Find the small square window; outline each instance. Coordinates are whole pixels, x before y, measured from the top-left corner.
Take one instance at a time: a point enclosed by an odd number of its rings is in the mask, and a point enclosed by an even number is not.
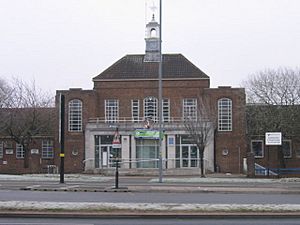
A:
[[[168,140],[168,145],[175,145],[175,141],[174,137],[169,137]]]
[[[53,158],[54,156],[53,145],[53,141],[49,140],[43,140],[42,143],[42,158],[47,159]]]
[[[291,140],[284,140],[282,143],[282,150],[284,158],[290,158],[292,157],[292,153]]]
[[[251,150],[254,154],[254,157],[257,158],[262,158],[264,157],[264,153],[263,142],[262,140],[252,140],[251,143]]]

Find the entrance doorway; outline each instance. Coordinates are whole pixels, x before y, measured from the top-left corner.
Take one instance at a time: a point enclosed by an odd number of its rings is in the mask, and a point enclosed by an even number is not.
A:
[[[95,138],[95,168],[104,168],[115,167],[115,165],[114,160],[117,158],[121,159],[121,148],[113,148],[112,141],[113,143],[113,136],[111,135],[96,135]]]
[[[176,167],[181,168],[194,167],[198,167],[199,163],[198,162],[199,155],[198,157],[198,150],[196,146],[194,145],[181,145],[179,151],[177,151],[176,162]]]
[[[148,139],[136,139],[136,152],[137,168],[158,168],[159,148],[159,144],[158,140]]]
[[[112,145],[101,145],[101,163],[102,167],[115,167],[115,165],[114,160],[121,157],[120,152],[120,148],[113,148]]]

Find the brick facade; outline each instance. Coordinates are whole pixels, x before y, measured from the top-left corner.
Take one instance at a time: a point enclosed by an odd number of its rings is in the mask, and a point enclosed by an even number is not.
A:
[[[216,103],[219,99],[224,98],[228,98],[232,100],[232,127],[233,125],[232,131],[216,131],[215,142],[216,164],[220,172],[228,173],[227,172],[241,173],[243,170],[242,166],[243,158],[246,158],[246,131],[245,108],[246,101],[245,98],[245,90],[242,88],[218,87],[220,88],[213,88],[205,90],[211,95],[212,102]],[[228,149],[228,154],[224,154],[224,150],[227,151]]]
[[[73,99],[80,99],[83,104],[83,124],[84,130],[81,132],[68,132],[66,123],[65,135],[66,141],[65,147],[66,151],[65,162],[67,172],[78,172],[86,170],[84,161],[96,157],[91,153],[95,148],[93,135],[114,135],[114,129],[110,128],[110,124],[105,124],[105,100],[110,99],[117,99],[119,106],[119,123],[115,124],[119,127],[120,135],[131,141],[130,151],[133,156],[136,150],[133,151],[135,139],[131,136],[136,127],[143,127],[144,122],[137,124],[132,123],[131,118],[132,111],[131,106],[131,100],[139,100],[140,105],[139,112],[141,118],[144,114],[143,101],[148,96],[158,97],[158,79],[144,80],[130,80],[118,81],[112,80],[94,81],[94,90],[89,90],[73,89],[62,91],[57,91],[57,101],[59,93],[65,95],[66,103],[65,121],[68,121],[68,102]],[[232,100],[232,120],[233,127],[232,131],[220,132],[216,129],[213,143],[211,143],[209,148],[213,159],[212,166],[208,172],[214,172],[216,168],[221,172],[225,172],[238,173],[242,172],[242,164],[243,160],[246,156],[245,127],[245,115],[244,111],[245,103],[245,94],[244,89],[240,88],[221,87],[219,88],[209,88],[209,79],[190,79],[163,79],[163,98],[170,99],[170,120],[174,121],[182,118],[182,101],[186,98],[195,98],[199,100],[202,96],[207,95],[210,99],[210,103],[215,105],[215,110],[217,110],[217,104],[218,100],[225,97]],[[167,137],[177,136],[186,133],[183,128],[176,130],[179,124],[170,122],[164,126],[166,130],[164,143],[167,143]],[[175,152],[171,153],[172,147],[166,149],[163,153],[167,159],[168,155],[175,157]],[[72,149],[78,148],[79,152],[76,156],[72,155]],[[224,149],[229,151],[228,155],[223,154]],[[153,128],[157,127],[157,123],[153,123]],[[89,138],[86,134],[93,134]],[[124,154],[128,156],[130,154],[125,152]],[[126,169],[130,166],[124,166]],[[92,154],[92,157],[87,156]],[[169,165],[173,164],[170,161]],[[127,121],[125,123],[120,121]]]
[[[55,159],[56,157],[47,158],[42,156],[42,141],[47,140],[54,141],[52,137],[44,137],[42,138],[35,138],[33,142],[30,145],[28,155],[28,159],[29,163],[28,168],[24,168],[24,158],[20,158],[16,156],[16,151],[17,147],[15,142],[8,138],[2,138],[0,141],[1,148],[3,152],[2,158],[0,158],[0,173],[11,174],[35,173],[46,173],[51,170],[51,172],[57,168],[57,166],[52,167],[52,165],[58,165]]]
[[[14,144],[12,155],[6,154],[4,150],[0,168],[2,173],[33,173],[48,172],[52,164],[59,168],[60,160],[59,128],[58,124],[59,112],[59,94],[65,95],[65,173],[71,173],[89,171],[95,172],[110,169],[109,165],[103,167],[103,152],[95,153],[96,144],[95,143],[96,137],[112,137],[115,132],[114,126],[118,126],[122,141],[122,148],[121,152],[124,159],[133,161],[129,164],[122,166],[128,169],[137,169],[138,165],[136,161],[139,155],[137,146],[139,142],[134,136],[135,129],[144,127],[144,99],[150,96],[158,99],[158,80],[153,78],[116,80],[112,79],[102,79],[98,77],[94,81],[94,90],[84,90],[77,88],[66,90],[58,90],[56,94],[56,103],[55,107],[56,117],[54,125],[55,129],[54,134],[54,157],[46,160],[41,158],[41,140],[37,139],[31,148],[39,149],[39,154],[29,154],[30,168],[23,169],[23,159],[16,159],[15,148]],[[185,166],[184,148],[192,149],[193,143],[179,144],[180,140],[188,134],[182,125],[183,111],[183,99],[197,99],[198,103],[203,96],[208,96],[209,100],[215,111],[210,119],[217,125],[218,100],[222,98],[232,99],[232,131],[218,131],[217,127],[205,152],[206,162],[206,171],[211,172],[238,173],[242,172],[242,161],[246,157],[245,118],[245,89],[225,87],[209,88],[209,80],[207,76],[201,77],[173,78],[163,79],[163,99],[169,99],[170,122],[163,124],[165,132],[163,143],[163,158],[168,159],[164,166],[165,170],[180,169],[184,167],[193,167],[192,158]],[[82,131],[69,131],[69,102],[75,99],[80,100],[82,104]],[[118,99],[118,122],[113,124],[105,122],[105,103],[106,99]],[[139,100],[139,117],[143,120],[133,124],[131,100]],[[158,126],[155,121],[150,127],[157,130]],[[112,151],[111,143],[104,145]],[[172,138],[174,143],[170,142]]]
[[[55,105],[56,117],[54,137],[54,157],[49,161],[45,162],[38,156],[31,156],[31,165],[36,166],[30,170],[25,170],[16,166],[12,169],[11,164],[18,164],[16,159],[9,159],[9,166],[0,165],[0,172],[38,172],[50,163],[59,167],[60,162],[59,123],[59,99],[62,94],[65,98],[65,125],[64,129],[65,139],[65,173],[84,172],[102,172],[114,167],[111,163],[112,158],[120,158],[122,162],[121,167],[128,170],[137,171],[144,169],[156,171],[159,156],[158,141],[155,134],[159,127],[157,121],[158,109],[158,86],[159,58],[159,37],[146,36],[146,54],[132,55],[126,55],[104,71],[92,79],[95,87],[91,90],[83,90],[79,88],[57,91]],[[163,128],[164,132],[162,142],[161,155],[164,161],[163,166],[165,171],[178,170],[182,174],[199,170],[199,151],[184,126],[184,121],[192,115],[197,117],[199,107],[213,108],[208,119],[211,130],[204,154],[204,163],[206,172],[242,173],[243,160],[246,156],[245,94],[244,88],[232,88],[228,87],[210,88],[210,80],[208,76],[181,54],[163,54],[162,59],[162,96],[165,103],[163,110]],[[149,35],[153,30],[158,31],[159,25],[154,18],[146,27]],[[147,125],[151,128],[146,131],[152,134],[146,137],[139,137],[135,131],[139,131]],[[112,140],[118,130],[120,137],[120,149],[113,145]],[[218,131],[218,124],[221,120],[229,129]],[[219,100],[225,100],[222,109],[218,108]],[[199,104],[204,99],[209,100],[203,105]],[[3,155],[2,161],[11,156]],[[134,112],[138,118],[131,118]],[[132,102],[136,104],[134,109]],[[223,114],[218,115],[223,110]]]

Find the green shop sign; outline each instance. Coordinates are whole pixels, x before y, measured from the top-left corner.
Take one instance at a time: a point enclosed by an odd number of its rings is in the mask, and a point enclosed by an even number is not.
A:
[[[134,131],[134,136],[135,138],[150,139],[159,139],[159,131],[155,130],[142,129],[138,129]]]

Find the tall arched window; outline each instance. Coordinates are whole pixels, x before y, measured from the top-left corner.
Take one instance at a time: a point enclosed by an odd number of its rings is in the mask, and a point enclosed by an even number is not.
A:
[[[156,122],[158,119],[158,102],[157,98],[153,97],[148,97],[144,99],[144,117],[145,119],[149,119]]]
[[[223,98],[218,100],[218,130],[221,131],[231,131],[232,129],[232,100],[227,98]]]
[[[78,99],[74,99],[69,102],[69,131],[74,132],[81,132],[82,130],[82,101]]]

